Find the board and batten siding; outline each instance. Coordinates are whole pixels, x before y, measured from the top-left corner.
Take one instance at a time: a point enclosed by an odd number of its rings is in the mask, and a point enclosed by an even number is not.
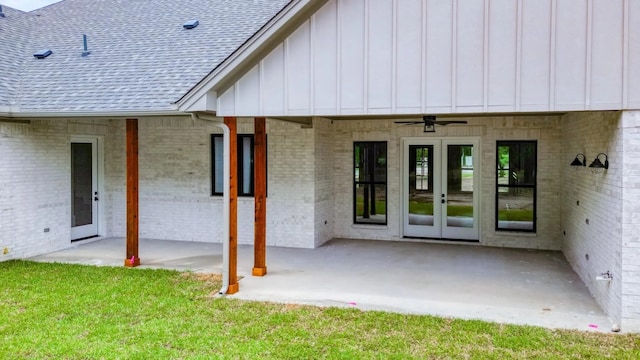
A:
[[[515,112],[628,109],[640,108],[640,1],[632,0],[330,0],[233,85],[225,89],[215,89],[218,95],[218,115],[255,116],[276,116]]]

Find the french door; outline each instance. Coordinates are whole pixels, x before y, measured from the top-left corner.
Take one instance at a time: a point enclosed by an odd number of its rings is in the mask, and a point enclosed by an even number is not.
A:
[[[97,138],[87,138],[85,139],[73,139],[71,143],[71,239],[76,240],[96,236],[98,235],[98,153]]]
[[[478,205],[479,175],[479,143],[477,138],[437,139],[404,139],[403,144],[403,236],[423,238],[461,240],[479,240],[479,209]]]

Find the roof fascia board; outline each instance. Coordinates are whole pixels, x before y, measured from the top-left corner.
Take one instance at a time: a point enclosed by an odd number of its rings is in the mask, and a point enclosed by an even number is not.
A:
[[[329,0],[294,0],[281,11],[209,74],[205,77],[180,99],[175,103],[181,111],[185,111],[197,102],[211,90],[217,91],[224,88],[224,84],[232,83],[248,70],[258,61],[276,46],[282,39],[290,34],[305,20],[318,10],[322,6]]]
[[[181,110],[185,112],[191,113],[196,112],[203,112],[216,113],[217,109],[217,93],[214,91],[207,91],[203,96],[198,98],[187,107],[183,107]]]
[[[0,117],[8,119],[23,119],[27,118],[32,119],[36,118],[40,119],[51,118],[84,118],[93,117],[114,118],[137,117],[166,116],[184,116],[185,112],[175,111],[126,111],[120,112],[116,111],[108,112],[9,112],[5,113],[0,110]]]

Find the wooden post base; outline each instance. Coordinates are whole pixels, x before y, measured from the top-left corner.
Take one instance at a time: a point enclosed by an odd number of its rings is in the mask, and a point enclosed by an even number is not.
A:
[[[125,259],[124,262],[124,266],[133,268],[134,267],[140,266],[140,258],[136,257],[132,263],[131,259]]]
[[[254,267],[252,270],[252,275],[258,277],[262,277],[266,275],[267,273],[267,268],[265,267],[259,268],[261,267]]]
[[[239,290],[239,283],[237,283],[235,284],[229,285],[228,289],[226,293],[227,295],[231,295],[237,293]]]

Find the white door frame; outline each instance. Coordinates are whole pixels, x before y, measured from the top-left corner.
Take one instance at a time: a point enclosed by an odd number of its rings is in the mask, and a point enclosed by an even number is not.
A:
[[[423,237],[427,239],[465,240],[480,241],[481,205],[481,195],[480,180],[482,176],[480,137],[408,137],[401,139],[400,155],[401,159],[400,169],[401,193],[401,209],[400,213],[401,237]],[[426,236],[417,236],[413,234],[405,234],[405,228],[409,225],[408,212],[408,150],[410,145],[432,145],[434,149],[434,217],[434,222]],[[473,164],[474,171],[473,186],[474,191],[473,196],[474,219],[472,228],[452,227],[447,227],[446,206],[437,206],[440,202],[440,194],[448,195],[445,190],[447,179],[447,152],[445,148],[449,145],[473,145],[474,149]]]
[[[95,178],[97,183],[95,187],[98,192],[98,199],[96,207],[97,212],[95,217],[97,232],[96,234],[83,234],[82,231],[74,231],[73,227],[70,228],[70,232],[71,240],[80,239],[84,237],[96,235],[99,236],[104,234],[104,226],[105,222],[104,209],[105,198],[104,185],[104,141],[102,136],[82,135],[74,135],[70,137],[69,149],[71,149],[71,143],[90,143],[95,144],[95,153],[93,156],[93,161],[95,161]],[[70,186],[69,191],[71,192],[72,176],[71,172],[69,172]],[[70,205],[69,220],[71,222],[71,216],[73,216]],[[71,156],[69,156],[69,161],[71,161]],[[72,195],[70,192],[70,198]]]

